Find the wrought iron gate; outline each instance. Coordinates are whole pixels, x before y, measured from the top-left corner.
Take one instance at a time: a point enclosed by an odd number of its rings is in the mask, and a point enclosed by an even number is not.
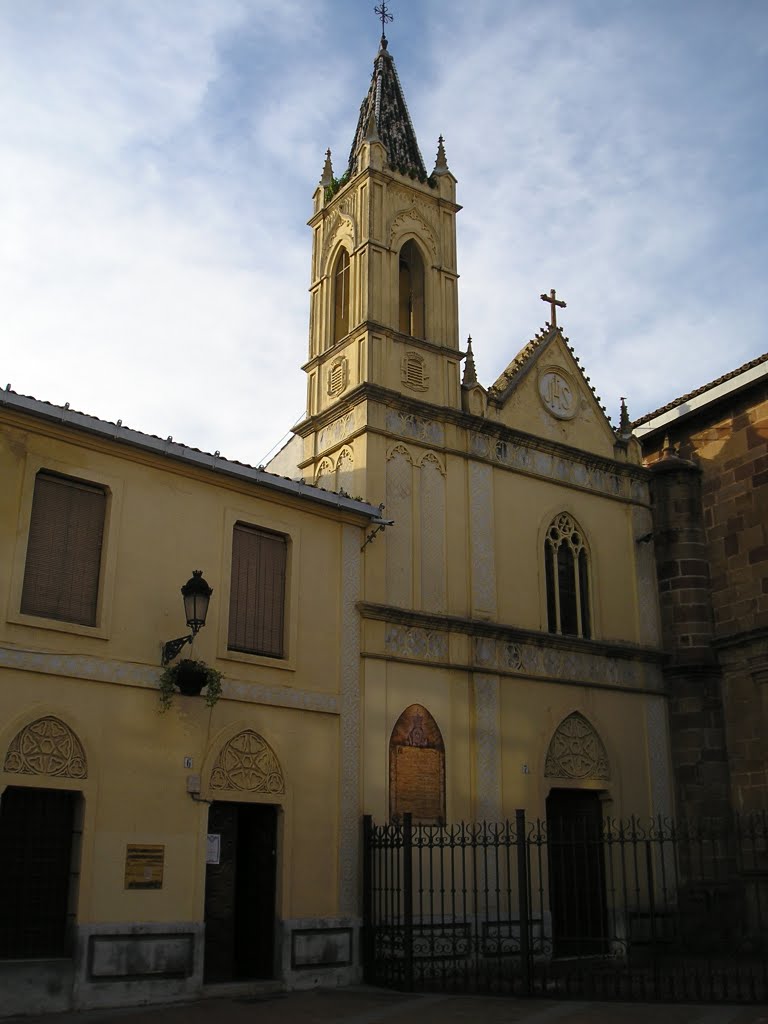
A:
[[[405,990],[480,991],[569,998],[747,1002],[768,1001],[768,822],[762,813],[728,822],[677,823],[667,819],[615,821],[576,817],[527,822],[524,811],[517,811],[514,822],[444,825],[413,824],[407,813],[401,821],[376,826],[368,815],[364,820],[364,910],[363,955],[366,981]]]

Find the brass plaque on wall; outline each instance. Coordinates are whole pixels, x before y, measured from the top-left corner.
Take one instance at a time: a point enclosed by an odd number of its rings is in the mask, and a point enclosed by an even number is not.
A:
[[[161,889],[163,882],[164,856],[164,845],[148,845],[128,844],[126,848],[125,877],[124,887],[129,890],[146,889]]]

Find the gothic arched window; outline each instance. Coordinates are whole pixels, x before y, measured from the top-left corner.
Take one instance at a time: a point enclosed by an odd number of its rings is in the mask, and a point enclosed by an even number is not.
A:
[[[410,239],[402,247],[399,258],[399,331],[414,337],[425,338],[425,307],[424,302],[425,280],[424,262],[417,245]]]
[[[333,339],[334,344],[349,332],[349,308],[350,304],[349,291],[350,259],[346,249],[342,248],[339,253],[335,262],[333,274],[334,300]]]
[[[573,518],[566,513],[561,513],[554,519],[546,533],[544,548],[548,627],[550,632],[589,638],[591,633],[588,556],[582,531]]]

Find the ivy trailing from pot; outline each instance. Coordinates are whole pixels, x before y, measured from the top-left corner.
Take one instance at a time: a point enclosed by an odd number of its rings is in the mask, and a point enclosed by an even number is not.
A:
[[[199,696],[202,690],[206,689],[205,699],[208,706],[212,707],[220,698],[222,673],[209,666],[203,661],[191,659],[183,659],[166,667],[161,674],[159,682],[161,713],[167,711],[171,705],[176,690],[187,696]]]

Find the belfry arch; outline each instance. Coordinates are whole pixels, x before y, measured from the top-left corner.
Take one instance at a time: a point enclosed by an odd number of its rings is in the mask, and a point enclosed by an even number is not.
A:
[[[398,325],[401,332],[410,336],[420,338],[425,338],[425,263],[419,247],[413,239],[409,239],[402,246],[399,253],[398,288]]]

